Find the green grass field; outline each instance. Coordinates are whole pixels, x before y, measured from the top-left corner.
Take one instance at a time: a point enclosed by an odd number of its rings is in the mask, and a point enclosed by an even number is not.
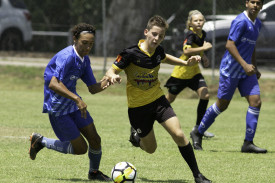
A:
[[[0,66],[0,94],[1,98],[0,121],[0,183],[45,183],[88,182],[87,176],[88,168],[88,155],[77,156],[58,153],[44,148],[37,156],[36,160],[32,161],[28,155],[29,143],[28,139],[30,134],[35,131],[47,137],[56,138],[46,114],[42,114],[43,90],[43,69]],[[247,106],[246,100],[236,94],[227,111],[218,117],[215,124],[208,130],[217,136],[212,139],[203,141],[204,151],[195,151],[200,169],[205,176],[217,183],[271,183],[275,181],[275,113],[274,80],[262,80],[260,83],[262,87],[262,97],[263,103],[254,144],[268,149],[268,154],[249,154],[239,153],[245,134],[245,118]],[[125,78],[121,86],[112,86],[100,94],[90,95],[80,80],[78,92],[87,104],[89,111],[93,117],[98,131],[102,139],[103,154],[101,164],[101,170],[108,175],[115,164],[121,161],[129,161],[137,167],[138,173],[137,182],[144,183],[150,182],[159,183],[189,183],[194,182],[191,172],[185,162],[181,157],[177,147],[170,137],[159,124],[155,123],[155,132],[157,137],[158,147],[157,151],[151,155],[131,146],[128,141],[129,135],[129,126],[127,111],[127,103],[125,93]],[[183,130],[190,140],[189,133],[194,125],[196,114],[197,98],[187,89],[172,105],[180,120]],[[209,105],[215,101],[216,83],[210,84],[212,97]],[[161,82],[165,82],[169,75],[160,75]],[[97,79],[101,79],[102,75],[100,71],[96,72]]]

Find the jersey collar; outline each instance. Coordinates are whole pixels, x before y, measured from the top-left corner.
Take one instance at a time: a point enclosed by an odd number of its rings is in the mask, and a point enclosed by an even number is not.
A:
[[[245,14],[245,15],[249,20],[250,21],[255,25],[256,21],[256,18],[254,22],[248,17],[248,15],[247,11],[242,12]]]
[[[141,40],[139,40],[138,46],[140,50],[150,57],[153,55],[154,55],[155,51],[150,54],[150,53],[146,51],[141,48],[141,44],[146,40],[143,39]]]
[[[84,56],[83,58],[81,58],[75,48],[75,45],[73,45],[73,48],[77,56],[81,61],[83,64],[84,60]]]

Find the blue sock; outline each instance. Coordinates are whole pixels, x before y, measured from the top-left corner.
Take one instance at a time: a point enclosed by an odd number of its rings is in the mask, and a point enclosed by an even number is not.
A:
[[[63,142],[59,140],[47,138],[45,137],[43,137],[42,141],[42,145],[48,148],[49,149],[51,149],[65,154],[69,153],[70,154],[74,154],[73,148],[70,142],[68,141]]]
[[[216,117],[221,113],[219,108],[215,105],[217,104],[215,102],[213,105],[209,107],[205,113],[205,114],[198,128],[198,130],[200,134],[204,134],[204,133],[212,124],[215,120]]]
[[[100,163],[102,154],[102,152],[101,147],[99,150],[95,150],[93,149],[89,146],[88,156],[90,160],[90,167],[89,172],[97,171],[99,168]]]
[[[246,135],[245,140],[249,141],[253,141],[253,137],[254,138],[257,126],[258,119],[260,110],[259,108],[249,106],[247,111],[246,120]]]

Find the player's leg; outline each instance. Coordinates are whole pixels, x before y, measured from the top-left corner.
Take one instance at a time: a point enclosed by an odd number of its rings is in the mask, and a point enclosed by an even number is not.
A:
[[[140,148],[146,152],[150,154],[152,154],[156,151],[157,147],[157,144],[154,132],[154,131],[153,127],[152,129],[145,137],[141,137],[140,140]]]
[[[177,95],[173,95],[173,94],[168,92],[166,95],[166,98],[170,104],[171,103],[174,102],[175,98],[176,100]]]
[[[52,115],[48,115],[53,129],[56,135],[56,136],[61,140],[44,137],[41,135],[37,133],[33,133],[30,138],[31,144],[29,152],[30,156],[30,157],[33,161],[35,159],[38,152],[44,147],[66,154],[68,153],[71,154],[83,154],[87,152],[87,146],[86,142],[82,136],[80,134],[79,130],[70,116],[71,115],[67,115],[56,117]]]
[[[195,179],[195,182],[206,182],[204,183],[212,182],[206,178],[201,174],[199,170],[194,152],[192,147],[190,143],[184,134],[181,128],[178,118],[175,116],[170,118],[164,122],[160,123],[172,137],[175,142],[177,145],[182,156],[188,165],[192,172]]]
[[[186,82],[185,82],[186,80],[176,78],[172,77],[170,77],[167,81],[165,85],[164,86],[168,88],[168,95],[167,93],[166,98],[170,104],[171,103],[174,102],[174,101],[179,93],[186,87]]]
[[[199,126],[198,129],[191,132],[190,135],[192,139],[194,149],[201,150],[202,150],[202,137],[204,133],[213,123],[218,115],[222,112],[226,110],[232,98],[239,81],[238,79],[234,79],[226,77],[222,75],[220,75],[219,87],[218,92],[218,100],[214,104],[209,107],[205,113]]]
[[[154,133],[153,126],[155,120],[155,116],[154,113],[156,104],[159,99],[157,99],[157,100],[147,105],[135,108],[128,108],[128,113],[129,119],[131,126],[131,133],[129,141],[131,142],[133,146],[138,147],[149,153],[154,153],[157,147]],[[165,98],[164,95],[163,98]]]
[[[239,87],[239,90],[241,94],[241,96],[245,96],[247,100],[249,105],[246,116],[246,134],[245,138],[244,143],[241,149],[242,152],[255,153],[266,153],[267,151],[268,150],[264,149],[258,147],[254,145],[253,141],[256,131],[261,105],[260,90],[256,76],[254,75],[241,80]]]
[[[82,118],[80,113],[79,113],[75,115],[75,119],[77,120],[77,125],[80,130],[81,134],[87,139],[89,146],[88,148],[89,166],[88,178],[91,180],[107,181],[111,181],[111,178],[104,174],[99,170],[100,163],[102,155],[101,140],[100,136],[98,134],[95,126],[93,120],[88,111],[87,112],[87,117],[86,119]]]
[[[199,97],[199,102],[197,108],[197,115],[196,124],[193,129],[194,130],[196,130],[198,127],[206,111],[209,100],[209,95],[207,85],[202,74],[197,74],[192,78],[190,83],[187,85],[194,91],[196,91]],[[211,133],[207,131],[205,131],[203,135],[208,138],[214,137],[214,134]]]

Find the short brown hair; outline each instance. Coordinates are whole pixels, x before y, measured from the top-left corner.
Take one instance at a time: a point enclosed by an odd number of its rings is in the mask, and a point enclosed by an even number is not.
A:
[[[80,24],[75,25],[72,29],[71,31],[73,36],[77,39],[78,39],[81,32],[86,31],[89,33],[91,33],[95,35],[95,32],[96,28],[92,25],[84,23],[80,23]]]
[[[150,30],[153,26],[157,26],[160,27],[165,28],[165,32],[169,27],[169,25],[166,20],[162,17],[158,15],[154,15],[156,16],[151,17],[148,22],[147,25],[147,29]]]

